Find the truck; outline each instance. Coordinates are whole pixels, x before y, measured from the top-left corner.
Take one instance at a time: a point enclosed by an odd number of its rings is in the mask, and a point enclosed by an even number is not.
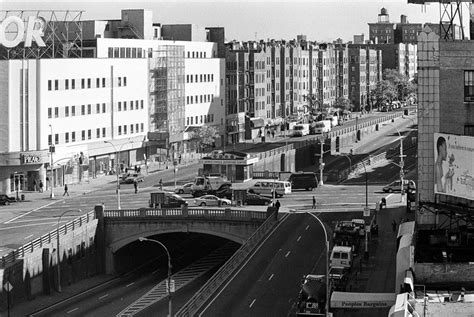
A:
[[[180,196],[172,192],[162,191],[159,191],[150,193],[149,208],[181,208],[187,205],[187,202]]]
[[[353,256],[356,256],[358,252],[361,240],[364,236],[361,230],[360,224],[356,223],[352,221],[338,221],[335,226],[333,233],[333,242],[334,246],[344,246],[351,247]]]
[[[309,274],[304,276],[301,281],[301,289],[298,297],[297,306],[297,311],[296,316],[325,316],[326,292],[326,275],[319,275]]]
[[[292,132],[292,136],[296,137],[301,136],[309,135],[310,131],[310,125],[308,124],[298,124],[294,126]]]
[[[231,184],[231,182],[227,180],[227,176],[196,176],[192,186],[191,187],[191,193],[194,194],[194,192],[203,192],[214,190],[214,191],[218,189],[224,184]]]
[[[329,120],[321,120],[323,121],[318,121],[312,125],[311,131],[312,129],[312,134],[320,134],[325,133],[331,131],[331,121]]]

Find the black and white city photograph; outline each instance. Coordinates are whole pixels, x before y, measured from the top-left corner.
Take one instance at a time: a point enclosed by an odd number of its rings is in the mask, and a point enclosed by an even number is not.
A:
[[[0,0],[0,317],[267,317],[327,316],[338,317],[470,317],[474,313],[474,3],[468,0]]]

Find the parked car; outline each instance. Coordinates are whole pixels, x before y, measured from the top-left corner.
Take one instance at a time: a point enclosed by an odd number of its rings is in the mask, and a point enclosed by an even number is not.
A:
[[[216,197],[218,196],[212,195],[205,195],[194,199],[194,201],[195,205],[200,206],[219,206],[230,205],[231,201],[227,199]]]
[[[329,278],[331,279],[334,290],[345,291],[348,279],[349,268],[345,267],[334,266],[330,268],[329,273]]]
[[[384,187],[383,186],[383,191],[386,192],[390,193],[395,192],[400,192],[401,190],[401,181],[399,180],[397,180],[395,181]],[[412,180],[406,180],[405,178],[403,188],[405,192],[409,189],[412,191],[412,190],[416,190],[416,185],[414,181]]]
[[[11,197],[5,194],[0,194],[0,205],[9,205],[11,203],[16,201],[17,200],[13,197]]]
[[[144,177],[142,174],[138,173],[132,173],[123,177],[120,183],[125,184],[131,184],[135,182],[135,181],[139,182],[143,182],[144,181]]]
[[[179,186],[175,189],[175,193],[180,194],[191,194],[191,188],[194,183],[186,183],[185,185]]]
[[[265,197],[262,196],[257,194],[247,193],[246,197],[245,204],[250,205],[269,205],[272,201],[272,199]]]
[[[204,195],[214,195],[223,198],[231,199],[232,197],[231,183],[223,183],[225,184],[220,185],[218,189],[217,190],[209,189],[202,189],[192,190],[192,193],[191,191],[193,197],[200,197]],[[230,197],[229,195],[230,192]]]

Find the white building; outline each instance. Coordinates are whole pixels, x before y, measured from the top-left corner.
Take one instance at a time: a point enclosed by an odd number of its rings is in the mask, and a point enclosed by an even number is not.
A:
[[[160,24],[153,24],[151,12],[144,10],[122,10],[122,20],[104,21],[85,21],[84,26],[84,55],[90,58],[61,58],[10,60],[0,60],[0,108],[4,115],[0,117],[0,192],[8,194],[16,190],[36,190],[41,180],[45,190],[52,178],[54,186],[79,182],[84,178],[111,171],[119,163],[124,167],[142,163],[151,156],[162,152],[160,148],[172,159],[177,159],[179,154],[194,150],[186,142],[193,128],[205,125],[216,127],[222,137],[225,132],[225,65],[224,59],[218,57],[218,44],[210,42],[193,42],[192,39],[205,37],[207,29],[192,27],[193,36],[187,41],[186,26],[168,26],[165,30],[168,37],[172,37],[174,29],[186,41],[160,40],[162,33]],[[54,174],[50,175],[49,168],[53,160]],[[49,154],[54,144],[53,159]]]

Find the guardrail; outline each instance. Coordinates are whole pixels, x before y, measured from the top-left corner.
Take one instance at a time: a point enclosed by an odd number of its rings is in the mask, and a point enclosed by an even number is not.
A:
[[[6,255],[2,256],[1,263],[1,267],[4,268],[9,264],[13,263],[18,259],[23,258],[26,254],[31,253],[37,249],[42,248],[44,244],[49,244],[53,241],[56,241],[59,229],[59,235],[64,235],[71,231],[75,230],[75,228],[81,227],[85,223],[87,223],[95,219],[95,211],[89,211],[89,212],[71,221],[48,233],[26,244],[13,251],[10,252]]]
[[[157,218],[193,218],[214,219],[243,220],[247,221],[252,220],[266,220],[266,212],[251,210],[234,209],[228,208],[204,209],[200,208],[185,208],[177,208],[155,209],[150,208],[132,209],[110,210],[103,210],[104,218],[141,218],[145,217],[150,218],[150,217]]]
[[[237,268],[241,266],[244,261],[260,242],[262,238],[266,236],[276,223],[276,218],[273,213],[254,233],[219,270],[213,275],[175,315],[176,316],[194,316],[201,308],[232,274]]]

